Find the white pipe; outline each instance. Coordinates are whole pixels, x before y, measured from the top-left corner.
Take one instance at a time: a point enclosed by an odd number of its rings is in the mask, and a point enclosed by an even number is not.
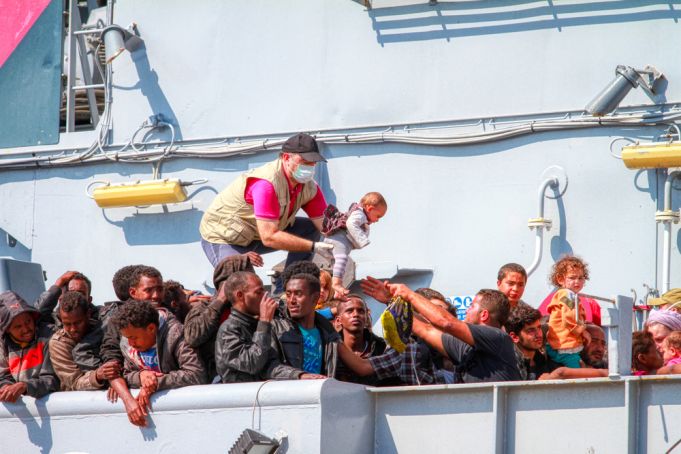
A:
[[[665,221],[663,227],[663,253],[662,274],[663,276],[662,293],[666,293],[669,289],[671,284],[670,270],[671,248],[671,221]]]
[[[531,265],[527,270],[528,277],[537,269],[541,260],[543,251],[543,227],[537,226],[536,228],[535,245],[535,251],[533,261]]]
[[[536,227],[535,246],[535,252],[533,262],[527,270],[528,277],[537,269],[541,260],[543,251],[543,237],[544,229],[548,226],[544,225],[537,225]],[[538,194],[539,204],[539,212],[538,219],[544,219],[544,202],[545,192],[548,187],[556,188],[559,184],[559,181],[557,177],[552,177],[543,181],[539,188]]]
[[[670,264],[671,260],[671,249],[672,219],[667,219],[663,221],[663,247],[662,270],[662,276],[663,280],[662,287],[662,293],[665,293],[670,290],[671,280]],[[668,174],[665,182],[664,191],[664,211],[667,212],[671,211],[672,207],[672,186],[673,180],[677,178],[681,172],[679,171],[673,171]]]

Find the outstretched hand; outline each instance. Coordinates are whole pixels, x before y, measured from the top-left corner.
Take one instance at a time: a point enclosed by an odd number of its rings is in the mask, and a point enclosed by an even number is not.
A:
[[[252,251],[250,251],[244,254],[250,261],[253,266],[258,267],[259,267],[263,266],[264,262],[264,261],[261,255],[256,252]]]
[[[412,292],[412,290],[404,284],[388,284],[387,287],[389,292],[391,296],[396,297],[400,297],[404,299],[408,299],[408,298]]]
[[[383,282],[370,276],[366,277],[368,278],[362,280],[360,284],[363,292],[367,295],[371,297],[380,302],[387,304],[391,298],[391,294],[388,288],[389,282],[385,281]]]
[[[347,295],[349,294],[349,290],[345,288],[341,285],[337,286],[338,285],[333,285],[332,288],[334,291],[334,299],[336,299],[344,301],[347,299]]]

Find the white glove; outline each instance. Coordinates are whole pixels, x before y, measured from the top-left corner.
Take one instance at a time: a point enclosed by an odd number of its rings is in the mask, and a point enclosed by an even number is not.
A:
[[[320,242],[314,242],[312,251],[316,254],[320,255],[323,258],[330,261],[333,260],[333,255],[332,250],[333,252],[334,245],[328,243]]]

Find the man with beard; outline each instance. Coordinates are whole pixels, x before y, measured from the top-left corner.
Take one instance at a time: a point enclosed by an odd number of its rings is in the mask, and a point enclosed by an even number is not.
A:
[[[520,301],[511,311],[504,327],[514,344],[519,371],[523,380],[535,380],[543,374],[551,372],[559,366],[548,358],[541,350],[544,344],[544,337],[541,325],[541,312]]]
[[[607,369],[608,367],[606,352],[607,347],[604,330],[599,326],[588,323],[585,328],[591,336],[591,342],[585,346],[581,353],[581,357],[586,366],[596,369]]]
[[[272,320],[279,304],[265,292],[261,279],[252,272],[241,271],[233,274],[226,281],[224,292],[232,304],[232,309],[229,317],[219,328],[215,345],[215,358],[217,370],[223,383],[261,381],[271,354],[271,334]]]

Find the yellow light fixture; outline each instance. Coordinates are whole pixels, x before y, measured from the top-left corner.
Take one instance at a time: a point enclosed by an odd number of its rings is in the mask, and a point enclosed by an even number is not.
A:
[[[107,184],[98,187],[93,190],[91,196],[96,202],[99,207],[105,208],[135,206],[144,206],[156,204],[166,204],[183,202],[188,198],[184,188],[184,184],[178,179],[164,179],[162,180],[138,181],[138,182],[113,185]]]
[[[656,143],[638,144],[626,146],[622,148],[621,157],[626,167],[630,169],[660,168],[681,167],[681,142],[661,142]]]

